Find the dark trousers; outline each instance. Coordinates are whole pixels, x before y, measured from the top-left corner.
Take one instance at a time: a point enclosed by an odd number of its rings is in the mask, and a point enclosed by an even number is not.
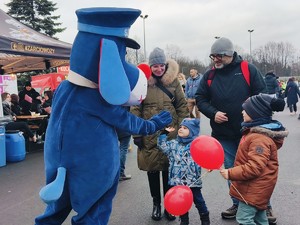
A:
[[[40,135],[41,135],[45,134],[48,124],[48,119],[47,118],[45,119],[40,122],[39,129],[37,130],[37,134]]]
[[[165,196],[166,192],[170,189],[170,186],[168,184],[168,171],[150,171],[152,172],[147,172],[149,185],[150,189],[150,192],[153,199],[154,203],[161,203],[161,197],[160,180],[160,173],[162,173],[163,192]]]
[[[294,112],[296,113],[297,111],[297,105],[295,104],[290,104],[289,107],[289,109],[291,113]]]
[[[7,124],[6,123],[5,129],[8,130],[19,130],[23,132],[26,137],[28,137],[32,138],[34,135],[28,126],[29,125],[25,122],[21,122],[17,121],[18,122],[11,122]]]
[[[193,194],[193,199],[195,206],[197,209],[199,213],[199,215],[208,213],[208,210],[204,199],[202,194],[201,189],[200,187],[192,187],[190,188]],[[188,212],[180,216],[181,220],[184,221],[188,221],[188,217],[189,213]]]

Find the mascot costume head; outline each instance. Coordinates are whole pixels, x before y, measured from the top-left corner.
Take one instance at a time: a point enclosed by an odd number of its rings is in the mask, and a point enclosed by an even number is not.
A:
[[[34,220],[36,225],[57,224],[62,224],[72,209],[78,214],[72,218],[72,224],[82,224],[86,225],[107,224],[112,208],[112,201],[116,193],[119,177],[119,149],[116,128],[132,134],[148,135],[152,134],[170,124],[172,120],[170,113],[163,111],[148,120],[144,120],[128,112],[123,106],[140,104],[146,96],[147,90],[147,83],[146,76],[150,76],[150,68],[144,65],[140,68],[125,62],[126,47],[138,49],[139,45],[133,40],[128,38],[129,29],[142,12],[136,9],[120,8],[88,8],[77,10],[78,24],[78,33],[73,44],[70,60],[70,72],[66,81],[62,82],[56,91],[52,106],[52,111],[47,130],[44,150],[45,158],[46,186],[41,189],[40,196],[47,205],[45,212]]]

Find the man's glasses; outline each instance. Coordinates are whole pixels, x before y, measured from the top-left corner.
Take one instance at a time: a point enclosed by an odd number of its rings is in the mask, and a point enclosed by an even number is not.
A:
[[[212,54],[208,57],[213,60],[217,59],[218,60],[222,60],[223,57],[227,55],[224,54]]]

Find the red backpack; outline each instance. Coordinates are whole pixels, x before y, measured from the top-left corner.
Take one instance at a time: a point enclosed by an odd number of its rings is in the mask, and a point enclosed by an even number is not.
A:
[[[241,70],[244,77],[248,85],[250,86],[250,74],[249,70],[248,63],[247,61],[243,60],[240,65],[241,65]],[[215,68],[212,68],[208,76],[207,83],[209,87],[210,87],[215,75]]]

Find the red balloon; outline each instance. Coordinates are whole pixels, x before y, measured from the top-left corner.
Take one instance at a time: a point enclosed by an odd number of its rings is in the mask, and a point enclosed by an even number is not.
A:
[[[193,201],[193,195],[191,189],[187,186],[181,185],[177,185],[179,186],[175,186],[168,190],[164,197],[164,206],[167,211],[171,214],[178,216],[182,215],[189,211],[192,205]]]
[[[150,77],[152,72],[150,67],[148,66],[150,65],[144,64],[139,64],[137,67],[143,71],[148,81]]]
[[[212,170],[216,169],[220,169],[224,161],[224,151],[222,146],[219,141],[218,141],[214,138],[210,136],[202,135],[200,135],[200,136],[193,140],[193,141],[190,148],[191,155],[193,159],[197,164],[203,168]]]

